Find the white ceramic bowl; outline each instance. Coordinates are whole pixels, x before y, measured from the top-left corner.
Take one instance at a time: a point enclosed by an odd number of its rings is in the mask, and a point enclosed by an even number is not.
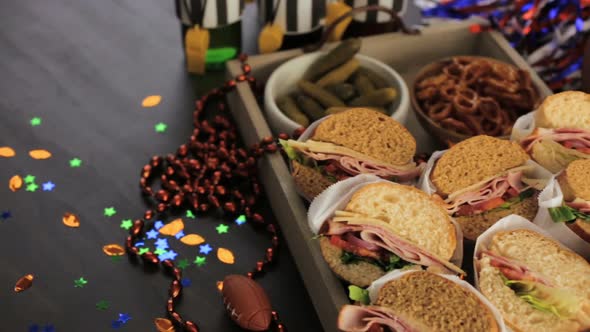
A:
[[[282,133],[286,133],[290,134],[300,126],[281,112],[276,103],[277,98],[291,93],[297,91],[297,82],[302,78],[308,67],[326,52],[315,52],[291,59],[280,66],[271,74],[266,84],[264,95],[264,102],[265,114],[271,128],[275,134]],[[402,77],[394,70],[384,63],[369,57],[357,53],[356,57],[359,61],[361,67],[369,69],[382,76],[393,87],[398,91],[398,97],[391,105],[390,113],[392,118],[405,125],[410,106],[410,99],[408,87]]]

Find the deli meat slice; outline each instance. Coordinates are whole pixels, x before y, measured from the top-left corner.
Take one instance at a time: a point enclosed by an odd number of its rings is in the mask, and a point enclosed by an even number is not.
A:
[[[365,306],[345,305],[340,311],[338,319],[338,328],[343,331],[350,332],[369,332],[376,327],[388,327],[391,331],[400,332],[417,332],[417,330],[412,328],[409,324],[398,317],[389,309],[377,306]]]
[[[398,182],[407,182],[417,177],[421,174],[422,166],[418,166],[408,170],[400,170],[387,165],[382,165],[367,161],[360,160],[356,158],[348,156],[335,154],[319,153],[301,150],[297,150],[311,158],[318,161],[324,161],[333,160],[337,162],[342,170],[353,176],[360,174],[372,174],[384,178],[388,178],[395,177]]]
[[[578,210],[583,213],[590,213],[590,202],[580,199],[576,198],[574,201],[570,202],[565,202],[566,205],[577,210]]]
[[[463,193],[450,202],[449,200],[445,201],[448,214],[452,214],[458,211],[460,206],[464,204],[474,205],[482,203],[492,199],[504,196],[508,190],[512,188],[515,192],[519,193],[526,190],[531,187],[523,185],[522,180],[522,171],[517,172],[511,172],[504,176],[495,178],[486,183],[482,188],[477,191]]]
[[[342,235],[349,232],[358,232],[358,236],[364,241],[378,246],[396,255],[406,261],[419,265],[428,267],[433,266],[441,268],[444,272],[452,274],[465,274],[462,270],[451,263],[440,258],[433,254],[394,234],[390,231],[378,226],[370,225],[352,225],[341,222],[328,221],[328,228],[326,235]]]
[[[539,128],[533,132],[533,134],[527,137],[520,142],[521,146],[528,152],[532,149],[533,145],[544,139],[550,139],[563,145],[568,145],[577,148],[590,148],[590,131],[584,129],[570,128],[561,128],[555,129]]]
[[[507,258],[486,250],[482,252],[482,257],[486,256],[490,258],[490,264],[494,267],[498,268],[508,279],[513,280],[521,280],[534,281],[543,284],[547,286],[551,286],[549,282],[542,276],[530,270],[530,269],[523,265],[513,261]]]

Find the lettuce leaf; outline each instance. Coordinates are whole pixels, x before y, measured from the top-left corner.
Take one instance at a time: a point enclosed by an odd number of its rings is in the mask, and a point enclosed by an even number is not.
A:
[[[532,197],[534,194],[534,189],[531,188],[522,192],[517,196],[511,198],[493,210],[503,210],[508,209],[512,206],[516,204],[521,202],[527,198]]]
[[[550,287],[537,282],[525,280],[510,280],[501,275],[505,285],[512,289],[518,297],[530,304],[535,309],[553,314],[561,319],[575,316],[579,310],[580,304],[579,298],[569,290]]]
[[[581,219],[585,221],[590,221],[590,215],[579,211],[571,207],[564,205],[564,206],[549,208],[548,210],[551,217],[553,221],[557,223],[560,222],[573,222],[577,219]]]
[[[303,163],[302,159],[300,155],[293,147],[289,146],[286,140],[279,139],[279,144],[281,145],[287,156],[290,160],[294,160],[300,163]]]
[[[370,302],[369,291],[367,290],[354,285],[351,285],[348,287],[349,291],[349,298],[354,301],[360,302],[364,305],[366,305],[370,304]]]

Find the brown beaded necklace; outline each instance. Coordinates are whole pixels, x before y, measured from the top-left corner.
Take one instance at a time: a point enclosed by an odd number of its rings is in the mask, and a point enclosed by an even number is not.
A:
[[[224,216],[235,216],[243,213],[256,225],[264,225],[271,238],[271,245],[266,250],[263,259],[257,261],[254,269],[246,273],[247,277],[253,279],[261,275],[266,265],[273,263],[279,245],[278,226],[265,220],[261,214],[255,212],[256,204],[262,194],[257,175],[257,159],[265,153],[275,153],[278,149],[274,137],[266,137],[259,144],[255,144],[248,150],[237,147],[238,134],[235,125],[229,115],[216,115],[211,122],[203,118],[206,106],[216,101],[218,110],[222,112],[227,109],[225,94],[234,90],[238,82],[247,81],[253,89],[257,83],[251,75],[251,67],[246,63],[247,55],[240,55],[243,73],[234,79],[228,81],[220,88],[213,89],[197,101],[193,116],[194,129],[189,141],[178,148],[175,154],[169,154],[164,158],[156,155],[142,168],[140,186],[150,208],[145,211],[143,219],[136,219],[125,242],[125,249],[131,257],[140,256],[145,265],[156,266],[160,263],[164,269],[172,278],[166,308],[168,316],[176,326],[191,332],[198,332],[200,328],[192,321],[183,319],[175,309],[175,304],[182,292],[182,271],[170,260],[160,261],[156,254],[149,252],[139,255],[139,250],[134,243],[143,236],[146,222],[152,220],[156,214],[164,214],[187,206],[195,212],[205,213],[211,210],[222,210]],[[277,313],[273,310],[272,315],[274,331],[285,332],[287,328],[279,321]],[[156,191],[151,187],[158,181],[161,188]],[[288,134],[280,134],[278,138],[287,139]],[[302,132],[302,129],[295,131],[294,136],[299,136]]]

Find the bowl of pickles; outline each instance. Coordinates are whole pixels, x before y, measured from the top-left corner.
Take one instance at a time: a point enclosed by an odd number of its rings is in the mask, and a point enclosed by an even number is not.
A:
[[[306,127],[313,122],[325,116],[337,113],[353,107],[371,108],[388,115],[401,123],[405,123],[410,107],[409,90],[402,77],[393,69],[384,63],[373,58],[358,53],[361,47],[361,39],[347,39],[328,52],[315,52],[296,57],[284,63],[273,72],[267,81],[264,94],[264,102],[265,114],[273,133],[291,133],[301,127]]]

